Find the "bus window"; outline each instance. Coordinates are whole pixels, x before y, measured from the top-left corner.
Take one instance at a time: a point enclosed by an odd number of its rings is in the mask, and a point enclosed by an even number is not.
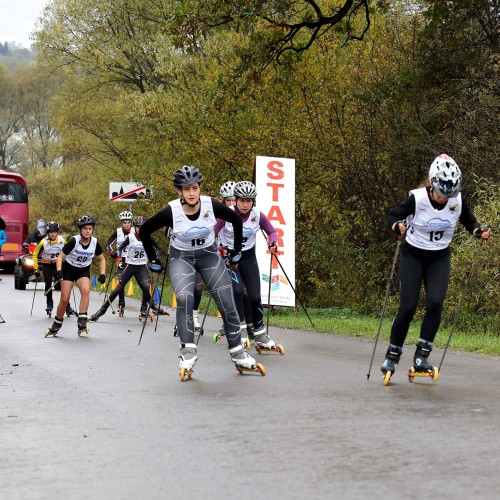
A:
[[[26,190],[22,184],[15,182],[10,182],[0,181],[0,203],[27,203],[27,195]]]

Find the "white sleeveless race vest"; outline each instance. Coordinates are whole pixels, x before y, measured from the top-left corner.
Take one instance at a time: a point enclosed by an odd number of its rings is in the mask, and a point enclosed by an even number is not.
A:
[[[51,242],[47,237],[44,238],[44,242],[43,249],[41,255],[42,261],[48,261],[55,262],[58,256],[61,252],[64,245],[64,241],[62,237],[58,235],[55,241]]]
[[[135,232],[131,231],[128,235],[129,243],[126,248],[128,251],[126,260],[127,264],[140,265],[147,264],[148,260],[146,253],[144,249],[142,241],[138,240],[136,236]]]
[[[128,235],[126,235],[121,227],[117,229],[117,233],[116,248],[117,250],[120,246],[125,240]],[[121,255],[124,260],[126,256],[127,258],[127,247],[122,251]],[[129,235],[132,231],[132,229],[129,233]]]
[[[445,207],[441,210],[437,210],[431,205],[426,188],[420,188],[409,192],[415,196],[415,213],[407,218],[407,226],[406,241],[413,246],[421,249],[430,250],[439,250],[447,248],[450,244],[458,221],[462,210],[462,200],[460,192],[456,197],[448,199]]]
[[[252,208],[247,220],[243,224],[243,230],[242,251],[249,250],[255,246],[256,242],[256,236],[260,227],[260,211],[254,208]],[[230,248],[234,248],[234,229],[232,223],[226,222],[219,234],[219,240],[222,245]]]
[[[212,198],[205,196],[200,196],[200,202],[201,208],[199,218],[195,221],[189,220],[183,210],[180,199],[169,202],[172,210],[173,224],[171,235],[171,245],[178,250],[194,250],[209,247],[214,243],[215,239],[214,227],[216,223],[216,219],[213,212]]]
[[[91,240],[88,248],[84,248],[81,244],[81,235],[75,235],[74,237],[76,241],[75,247],[73,249],[66,257],[66,261],[70,264],[75,267],[82,268],[90,266],[95,255],[96,248],[97,244],[97,240],[95,237],[91,237]]]

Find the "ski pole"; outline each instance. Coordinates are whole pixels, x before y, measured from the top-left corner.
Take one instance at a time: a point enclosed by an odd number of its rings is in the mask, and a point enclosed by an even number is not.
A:
[[[164,287],[165,280],[166,276],[167,264],[165,266],[164,272],[163,270],[162,288],[160,295],[160,301],[158,305],[158,310],[161,308],[161,305]],[[157,331],[158,321],[159,315],[157,310],[155,328],[155,332]],[[154,288],[153,290],[153,298],[154,296]]]
[[[75,297],[74,284],[72,288],[74,303],[75,307],[74,312],[75,310],[75,314],[78,318],[78,312],[79,308],[77,308],[76,295]]]
[[[383,320],[388,299],[389,295],[393,282],[393,278],[401,244],[401,239],[402,238],[398,237],[396,248],[394,255],[387,285],[380,318],[377,331],[375,338],[375,342],[371,359],[369,369],[367,375],[367,380],[369,380],[372,366],[379,337]]]
[[[268,278],[269,278],[268,293],[267,314],[266,327],[266,331],[268,334],[269,329],[270,309],[271,296],[272,274],[273,254],[271,251],[270,256],[270,266]]]
[[[201,335],[201,333],[203,330],[204,324],[207,316],[210,304],[212,299],[212,295],[210,293],[209,298],[204,314],[202,322],[200,326],[200,329],[196,342],[197,346]]]
[[[149,314],[151,309],[151,306],[153,301],[153,297],[149,300],[145,318],[144,317],[144,322],[139,340],[138,341],[138,345],[140,345],[148,318],[149,318]],[[159,274],[155,281],[153,288],[154,289],[157,285],[159,278]]]
[[[109,278],[106,286],[104,290],[102,289],[101,288],[101,292],[99,294],[100,296],[103,292],[104,291],[105,293],[105,297],[107,294],[108,288],[112,280],[116,276],[117,272],[112,276],[111,277],[115,263],[115,259],[112,260],[112,265],[111,265],[109,274],[108,278]]]
[[[274,256],[287,280],[301,306],[310,322],[314,329],[316,327],[315,326],[312,321],[307,311],[307,310],[303,304],[296,290],[292,284],[278,257],[275,252]]]
[[[59,283],[63,280],[56,280],[48,290],[44,292],[45,297],[49,292],[50,292],[54,290],[58,283]]]
[[[315,327],[311,319],[296,290],[292,284],[277,255],[277,253],[274,253],[274,256],[276,259],[280,268],[285,276],[295,295],[310,322],[313,327],[314,329]],[[261,227],[261,232],[267,243],[267,238],[265,233],[263,229]],[[272,263],[272,258],[271,261]]]
[[[440,373],[442,364],[450,343],[452,336],[460,314],[474,273],[476,264],[478,259],[477,257],[484,243],[484,239],[481,239],[479,246],[476,249],[474,253],[473,260],[470,271],[467,276],[465,285],[463,290],[461,299],[455,315],[451,330],[449,335],[438,369]]]
[[[35,287],[33,297],[31,311],[31,315],[32,315],[34,303],[37,287],[38,281],[38,279],[37,278],[35,281]]]

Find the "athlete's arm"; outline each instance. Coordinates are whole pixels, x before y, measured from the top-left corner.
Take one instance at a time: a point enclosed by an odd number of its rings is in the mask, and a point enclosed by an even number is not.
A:
[[[462,196],[462,208],[459,220],[463,225],[469,233],[473,234],[475,229],[480,227],[480,224],[478,223],[474,214],[470,208],[463,195]]]
[[[232,224],[234,231],[234,249],[236,252],[240,252],[242,247],[242,241],[243,237],[242,230],[243,224],[241,219],[239,215],[233,210],[227,206],[222,203],[212,199],[212,203],[214,214],[217,219],[221,219]]]
[[[263,212],[260,212],[260,218],[259,222],[260,226],[268,236],[268,244],[277,244],[278,239],[276,230],[266,217]]]
[[[113,243],[114,245],[117,239],[117,230],[115,230],[108,240],[106,244],[106,248],[111,254],[113,251]]]
[[[414,215],[416,206],[415,199],[414,195],[412,193],[406,200],[388,214],[386,221],[389,228],[393,233],[394,229],[394,225],[399,221],[405,220],[409,215]]]
[[[74,237],[70,237],[70,238],[63,248],[62,251],[65,255],[67,255],[75,248],[76,244],[76,240]]]
[[[38,268],[38,256],[39,252],[43,249],[45,240],[43,238],[38,244],[36,247],[34,252],[33,253],[33,266],[34,270],[37,270]]]
[[[140,236],[149,261],[152,261],[156,259],[156,253],[152,241],[152,234],[163,227],[172,227],[173,223],[172,210],[169,204],[168,206],[147,220],[141,227],[140,232]]]

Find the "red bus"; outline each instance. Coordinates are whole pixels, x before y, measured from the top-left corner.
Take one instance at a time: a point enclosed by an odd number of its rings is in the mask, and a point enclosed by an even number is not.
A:
[[[16,259],[25,252],[22,246],[28,235],[28,197],[26,181],[21,174],[0,170],[0,217],[5,221],[6,227],[5,231],[8,241],[4,244],[0,253],[0,265],[5,264],[11,265],[15,263]]]

